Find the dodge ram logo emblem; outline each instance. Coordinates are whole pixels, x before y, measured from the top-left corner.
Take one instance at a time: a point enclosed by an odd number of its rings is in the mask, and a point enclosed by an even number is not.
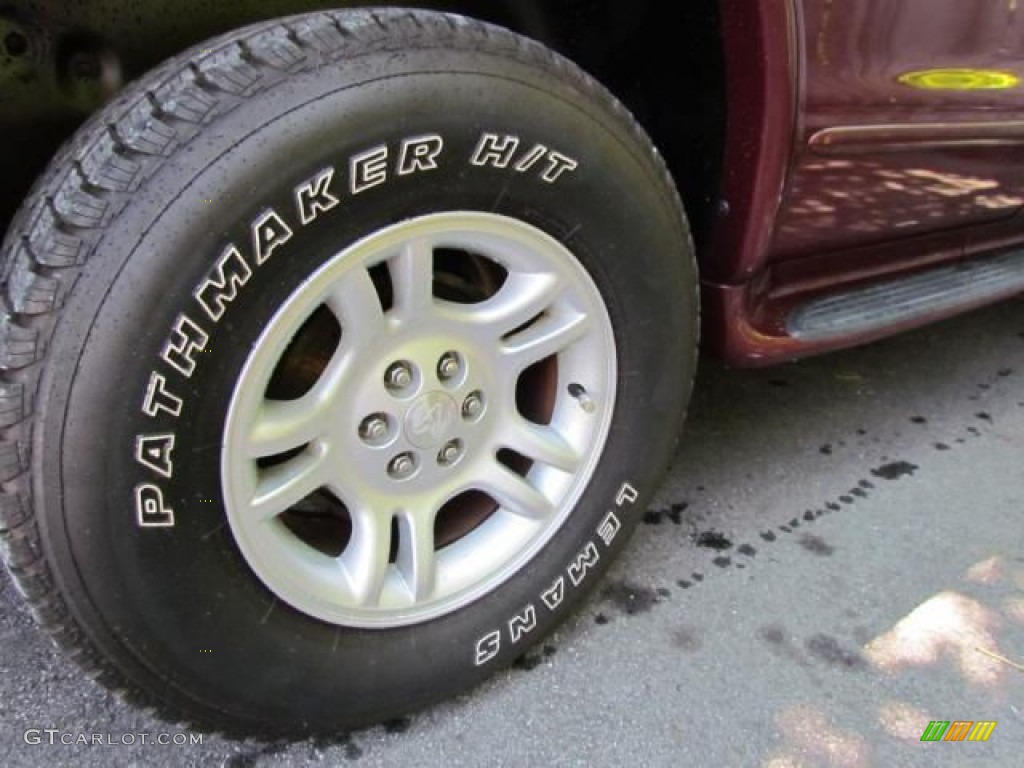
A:
[[[452,398],[441,392],[430,392],[417,399],[407,412],[405,419],[405,431],[410,442],[417,447],[423,449],[431,448],[441,443],[450,430],[457,416],[456,404]]]

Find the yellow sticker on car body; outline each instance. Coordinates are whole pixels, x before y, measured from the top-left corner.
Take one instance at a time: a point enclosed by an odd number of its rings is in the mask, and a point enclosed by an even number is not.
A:
[[[978,90],[1002,90],[1016,88],[1020,83],[1020,77],[1010,71],[963,68],[944,68],[913,71],[899,76],[898,81],[903,84],[915,88],[929,90],[969,91]]]

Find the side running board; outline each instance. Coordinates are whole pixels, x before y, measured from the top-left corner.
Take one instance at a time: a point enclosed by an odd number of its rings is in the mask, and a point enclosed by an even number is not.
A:
[[[955,310],[961,307],[983,304],[1024,291],[1024,249],[986,259],[964,262],[812,300],[795,308],[786,321],[787,332],[794,338],[811,341],[875,330],[896,325],[915,318]]]

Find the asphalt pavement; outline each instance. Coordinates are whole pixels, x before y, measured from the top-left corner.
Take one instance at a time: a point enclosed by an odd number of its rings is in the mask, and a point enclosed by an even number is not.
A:
[[[0,765],[9,766],[390,766],[844,766],[1016,766],[1024,742],[1024,300],[1016,300],[870,346],[762,371],[734,371],[704,360],[679,456],[626,554],[577,617],[533,653],[470,694],[402,721],[328,740],[285,742],[235,741],[204,733],[202,745],[117,745],[47,744],[46,728],[125,741],[128,734],[176,734],[180,729],[134,710],[86,679],[36,630],[5,575],[0,585]],[[988,742],[921,742],[931,721],[996,721]],[[25,743],[28,729],[37,729],[40,744]]]

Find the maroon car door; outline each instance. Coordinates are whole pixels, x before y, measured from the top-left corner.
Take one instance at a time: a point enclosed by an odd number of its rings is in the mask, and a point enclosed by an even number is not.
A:
[[[961,237],[962,227],[1014,216],[1024,201],[1024,0],[790,0],[798,46],[796,137],[771,249],[771,259],[780,260],[940,231],[951,231],[951,242]]]

